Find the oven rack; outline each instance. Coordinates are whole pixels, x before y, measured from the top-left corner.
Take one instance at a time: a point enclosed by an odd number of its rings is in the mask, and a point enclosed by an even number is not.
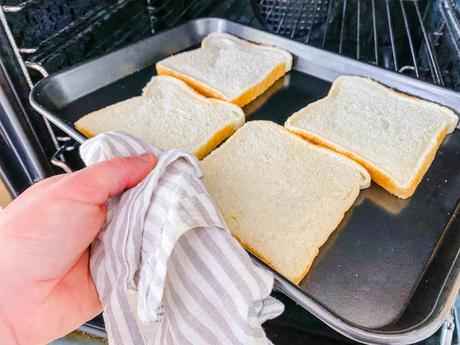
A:
[[[297,32],[305,17],[287,10],[288,1],[258,0],[259,9],[265,14],[264,20],[269,23],[277,23],[272,31],[302,42],[326,49],[402,73],[407,73],[417,78],[454,89],[458,87],[458,80],[453,86],[446,82],[446,76],[451,72],[452,64],[439,61],[440,50],[447,48],[451,50],[451,57],[455,65],[460,69],[460,23],[453,0],[436,1],[431,7],[418,0],[316,0],[315,10],[310,17],[316,17],[316,11],[321,11],[325,2],[329,3],[325,22],[310,26],[306,34],[299,36]],[[410,59],[405,61],[401,60],[401,51],[408,48]],[[404,36],[397,39],[395,25],[403,28]],[[434,13],[439,13],[439,21],[435,23],[428,17]],[[363,54],[365,48],[373,53],[367,56]],[[313,1],[302,0],[302,4]]]
[[[458,9],[454,0],[440,0],[433,2],[433,6],[427,6],[419,0],[303,0],[317,3],[311,16],[315,17],[318,11],[327,4],[326,21],[310,26],[306,34],[297,37],[298,24],[303,18],[300,12],[294,16],[286,8],[296,0],[260,0],[253,2],[252,10],[257,11],[256,2],[264,9],[266,21],[274,21],[279,23],[273,31],[299,41],[326,49],[402,73],[452,89],[460,89],[460,72],[457,78],[453,71],[460,71],[460,22]],[[247,16],[248,8],[241,8],[240,4],[236,1],[226,3],[213,0],[181,2],[170,0],[146,0],[145,7],[149,19],[148,23],[141,22],[139,10],[126,23],[106,37],[96,48],[113,41],[109,49],[113,50],[123,45],[137,28],[149,24],[149,33],[154,34],[158,29],[174,26],[190,17],[196,17],[208,15],[212,9],[214,14],[221,15],[232,12],[232,19],[254,26],[260,26],[254,13]],[[56,57],[58,53],[75,44],[96,26],[100,25],[112,15],[134,2],[136,0],[124,0],[114,3],[100,3],[84,15],[32,47],[15,47],[26,68],[38,71],[40,77],[46,77],[49,61]],[[1,6],[3,17],[31,9],[39,4],[40,0],[10,1]],[[57,151],[61,148],[61,140],[46,123]],[[395,23],[398,16],[403,28],[404,37],[396,37]],[[431,11],[437,11],[439,19],[436,23],[430,22],[428,15]],[[400,58],[402,49],[408,49],[409,61]],[[446,62],[442,55],[446,49],[451,60]],[[31,78],[27,75],[27,79],[32,86]],[[366,50],[373,53],[366,55]]]
[[[24,61],[42,65],[49,70],[56,71],[51,66],[55,65],[60,69],[90,58],[97,54],[102,54],[128,44],[135,40],[139,40],[156,31],[151,27],[155,22],[149,6],[149,1],[145,2],[141,0],[122,0],[117,2],[109,1],[95,2],[95,6],[87,6],[92,1],[87,1],[86,6],[88,10],[81,14],[73,13],[75,19],[61,27],[55,23],[56,30],[37,42],[30,45],[16,47]],[[9,25],[14,28],[14,20],[20,16],[28,17],[44,0],[28,0],[21,2],[15,2],[11,1],[1,6],[6,18],[10,18]],[[81,60],[72,60],[55,63],[58,54],[64,52],[68,49],[84,50],[86,44],[91,45],[96,39],[97,45],[87,49],[89,52],[82,56],[77,57]],[[115,27],[109,22],[117,16],[122,25]],[[65,0],[70,3],[75,0]],[[29,24],[33,26],[33,21]]]
[[[317,0],[311,18],[328,3],[326,21],[311,26],[306,34],[297,38],[297,32],[304,17],[299,13],[294,15],[286,9],[296,0],[260,0],[252,2],[258,4],[265,14],[264,21],[280,23],[272,31],[305,43],[320,47],[386,68],[453,89],[460,88],[460,76],[452,78],[449,74],[455,68],[460,69],[460,22],[454,0],[436,0],[431,7],[417,0]],[[255,26],[259,25],[254,14],[247,19],[240,11],[235,19],[236,2],[229,2],[229,5],[217,4],[215,0],[181,2],[170,0],[146,0],[146,10],[148,14],[148,24],[150,33],[155,33],[160,25],[170,27],[192,17],[229,13],[233,13],[233,19]],[[107,17],[133,1],[125,0],[110,5],[103,3],[33,47],[17,47],[25,60],[43,65],[54,55],[56,51],[61,51],[86,34]],[[22,2],[11,2],[2,6],[5,14],[22,12],[37,4],[40,0],[26,0]],[[132,16],[129,24],[122,29],[126,36],[131,34],[125,31],[139,21],[140,12]],[[438,14],[439,20],[434,24],[427,16],[434,11]],[[450,53],[450,61],[440,58],[443,49],[448,49]],[[404,37],[397,37],[395,25],[403,27]],[[111,35],[105,41],[113,40],[117,36]],[[302,5],[313,0],[301,0]],[[408,58],[401,58],[403,50]],[[366,54],[367,50],[373,54]]]
[[[61,58],[59,54],[73,44],[79,44],[79,40],[94,28],[98,26],[103,26],[105,22],[124,9],[130,6],[136,0],[123,0],[115,2],[107,1],[98,3],[85,14],[38,43],[36,46],[18,46],[10,27],[15,23],[10,16],[27,15],[27,11],[33,11],[42,4],[44,0],[35,0],[17,1],[11,0],[4,2],[0,2],[0,24],[7,34],[9,45],[20,67],[19,73],[30,89],[37,80],[48,76],[48,60]],[[97,44],[90,52],[99,50],[99,54],[106,52],[106,47],[113,50],[130,43],[131,36],[136,36],[140,39],[151,33],[146,28],[149,22],[138,20],[146,9],[143,2],[139,10],[133,12],[126,22]],[[69,146],[69,137],[61,133],[46,120],[42,119],[56,152],[48,159],[51,164],[67,172],[71,171],[65,160],[64,153],[72,150]],[[75,63],[80,61],[69,61]],[[65,0],[72,2],[73,0]]]

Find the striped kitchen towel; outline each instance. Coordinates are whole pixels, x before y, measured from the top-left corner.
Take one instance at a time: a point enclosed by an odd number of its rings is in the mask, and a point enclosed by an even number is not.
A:
[[[110,344],[136,345],[149,344],[245,344],[270,344],[261,326],[263,322],[282,313],[284,306],[270,295],[273,285],[273,274],[254,264],[248,255],[230,234],[218,210],[200,180],[202,174],[196,157],[176,149],[162,151],[123,132],[109,132],[97,136],[85,142],[79,150],[87,166],[113,157],[138,155],[147,151],[153,152],[158,158],[157,166],[141,183],[109,201],[106,223],[91,247],[91,270],[103,307],[103,313]]]

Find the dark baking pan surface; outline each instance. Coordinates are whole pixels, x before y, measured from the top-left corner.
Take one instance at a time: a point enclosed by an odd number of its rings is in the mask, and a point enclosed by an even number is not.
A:
[[[348,336],[362,342],[408,344],[428,336],[440,326],[455,298],[459,283],[459,264],[457,259],[460,246],[459,200],[460,196],[460,132],[457,128],[443,143],[432,165],[412,198],[405,200],[398,199],[374,184],[362,192],[337,229],[322,248],[309,273],[298,287],[277,274],[276,287],[329,325]],[[456,93],[391,72],[222,19],[208,18],[190,22],[108,55],[47,78],[40,82],[32,91],[31,102],[37,110],[80,142],[86,139],[73,128],[73,123],[84,114],[124,99],[140,94],[142,88],[155,73],[154,62],[171,54],[195,47],[210,32],[225,31],[256,42],[275,45],[289,50],[295,57],[293,70],[277,82],[261,96],[244,108],[248,121],[258,119],[271,120],[281,124],[295,111],[327,94],[332,81],[339,75],[350,74],[367,76],[399,90],[449,106],[458,113],[460,109],[460,96]]]

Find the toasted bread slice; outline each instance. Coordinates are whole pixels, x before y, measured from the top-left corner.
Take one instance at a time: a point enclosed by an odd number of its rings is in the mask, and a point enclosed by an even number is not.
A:
[[[200,159],[205,156],[244,123],[245,119],[243,111],[236,105],[223,101],[204,97],[192,89],[182,81],[168,76],[156,76],[145,87],[142,95],[109,106],[86,115],[75,123],[76,128],[89,137],[111,130],[122,130],[134,135],[162,149],[177,148],[193,153]]]
[[[292,65],[292,56],[287,51],[274,47],[255,44],[225,33],[212,33],[203,40],[200,48],[175,55],[160,61],[155,65],[158,75],[170,75],[183,80],[200,92],[208,96],[228,101],[243,107],[261,94],[277,80],[290,70]]]
[[[397,92],[367,78],[346,76],[338,78],[333,84],[327,97],[311,104],[290,116],[285,124],[286,128],[315,143],[326,146],[351,158],[363,165],[370,173],[374,181],[392,194],[404,199],[412,196],[421,180],[431,164],[439,147],[446,135],[454,130],[459,118],[448,108]]]
[[[292,282],[298,284],[308,272],[321,247],[340,222],[357,197],[361,188],[369,187],[370,177],[366,170],[352,160],[325,148],[307,142],[278,125],[268,121],[251,121],[246,124],[222,145],[203,160],[204,182],[209,192],[222,212],[232,234],[249,250]]]

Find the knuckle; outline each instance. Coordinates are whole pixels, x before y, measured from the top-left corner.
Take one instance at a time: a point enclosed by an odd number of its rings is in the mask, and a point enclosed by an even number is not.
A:
[[[127,170],[130,166],[131,160],[127,157],[118,157],[108,161],[107,163],[110,169],[110,170],[114,170],[123,172]]]

